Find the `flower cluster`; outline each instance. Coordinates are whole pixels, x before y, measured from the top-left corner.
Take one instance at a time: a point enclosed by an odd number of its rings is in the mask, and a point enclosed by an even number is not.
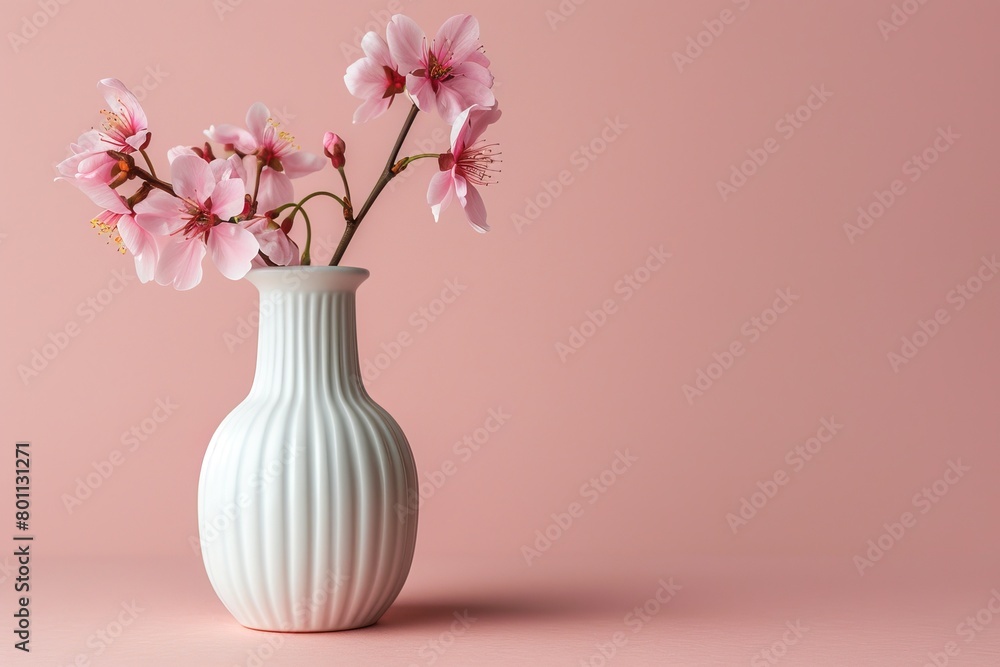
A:
[[[356,211],[346,173],[346,143],[341,136],[328,131],[322,139],[323,156],[303,151],[259,101],[249,108],[244,127],[228,124],[211,125],[204,133],[208,141],[196,146],[177,146],[167,151],[169,179],[159,178],[147,151],[152,137],[144,111],[135,96],[118,79],[103,79],[97,84],[106,101],[102,126],[85,132],[70,146],[71,156],[58,165],[59,179],[74,184],[102,209],[90,224],[116,244],[119,252],[132,254],[139,279],[186,290],[201,282],[203,260],[207,254],[220,273],[233,280],[243,277],[253,266],[287,266],[310,263],[311,223],[303,205],[316,196],[330,197],[342,207],[346,224],[342,240],[329,264],[338,265],[354,233],[389,180],[417,159],[434,158],[438,168],[428,184],[427,200],[436,221],[453,200],[458,200],[474,230],[487,232],[485,204],[474,186],[489,185],[499,163],[497,145],[479,140],[486,128],[499,118],[490,65],[480,43],[478,21],[468,14],[447,19],[430,43],[412,18],[395,14],[387,25],[385,38],[370,31],[362,41],[364,56],[349,67],[344,80],[351,94],[364,100],[353,117],[356,124],[384,115],[397,95],[404,95],[413,103],[384,169],[363,204]],[[449,151],[398,157],[407,134],[420,111],[435,112],[452,127]],[[339,175],[344,194],[318,190],[297,201],[292,180],[321,170],[329,163]],[[306,240],[301,250],[288,234],[300,214],[306,225]]]

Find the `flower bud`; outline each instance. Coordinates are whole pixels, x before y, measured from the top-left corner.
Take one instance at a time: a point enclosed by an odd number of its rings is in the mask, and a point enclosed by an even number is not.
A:
[[[346,163],[345,152],[346,146],[344,140],[336,134],[330,132],[326,132],[323,140],[324,154],[331,159],[332,164],[335,169],[342,169]]]

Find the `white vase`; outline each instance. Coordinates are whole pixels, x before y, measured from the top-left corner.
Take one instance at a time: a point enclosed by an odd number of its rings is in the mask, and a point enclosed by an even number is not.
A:
[[[254,268],[247,277],[261,292],[256,374],[248,396],[220,424],[207,449],[200,476],[198,506],[201,547],[207,574],[219,598],[240,623],[250,628],[277,631],[312,632],[360,628],[375,623],[399,594],[410,568],[417,530],[415,465],[406,438],[395,420],[369,397],[362,382],[357,353],[355,291],[368,276],[368,270],[345,267]]]

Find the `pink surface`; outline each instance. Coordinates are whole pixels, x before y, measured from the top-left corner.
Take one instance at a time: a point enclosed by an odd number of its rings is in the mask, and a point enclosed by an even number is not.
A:
[[[197,140],[208,123],[239,122],[251,101],[264,100],[314,152],[327,129],[345,136],[352,186],[363,191],[376,176],[406,107],[364,127],[349,125],[355,104],[340,79],[367,20],[402,9],[429,30],[459,10],[478,14],[505,116],[490,135],[503,144],[502,182],[484,193],[494,231],[478,236],[454,208],[436,226],[424,201],[429,168],[416,164],[379,201],[344,259],[373,273],[359,294],[361,352],[371,394],[395,416],[409,437],[426,490],[413,572],[397,604],[374,629],[332,636],[292,637],[264,664],[432,664],[420,650],[467,608],[479,618],[435,664],[601,664],[594,646],[630,629],[623,619],[671,577],[684,587],[609,660],[609,664],[748,664],[798,620],[810,628],[780,659],[781,664],[921,665],[956,641],[949,665],[998,664],[999,624],[985,622],[968,643],[960,625],[988,605],[1000,583],[997,487],[999,270],[995,198],[1000,7],[994,3],[689,1],[658,7],[599,2],[451,4],[433,0],[331,4],[183,0],[167,4],[14,0],[4,5],[5,214],[0,224],[3,330],[1,447],[31,440],[35,569],[33,657],[0,645],[0,663],[69,664],[133,597],[146,610],[94,665],[244,665],[267,637],[238,627],[214,598],[194,548],[198,470],[211,432],[246,392],[253,372],[255,289],[214,275],[189,294],[138,284],[128,263],[91,232],[89,202],[51,176],[69,141],[97,121],[97,79],[116,75],[138,92],[150,118],[154,152]],[[446,131],[436,119],[420,117],[407,152],[444,149]],[[339,211],[319,209],[319,242],[340,237]],[[8,625],[15,606],[6,557],[0,606]],[[0,478],[0,508],[13,514],[12,468]],[[302,193],[334,183],[328,171],[295,184]],[[18,372],[44,351],[50,355],[36,376]]]

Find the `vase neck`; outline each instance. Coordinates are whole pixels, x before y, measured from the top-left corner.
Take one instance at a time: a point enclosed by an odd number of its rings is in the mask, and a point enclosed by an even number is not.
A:
[[[260,293],[260,311],[256,370],[251,393],[274,392],[280,387],[289,392],[301,387],[326,387],[332,392],[363,390],[358,357],[356,326],[356,289],[367,276],[367,271],[336,267],[304,267],[293,269],[261,269],[249,272],[248,279],[256,285]]]

